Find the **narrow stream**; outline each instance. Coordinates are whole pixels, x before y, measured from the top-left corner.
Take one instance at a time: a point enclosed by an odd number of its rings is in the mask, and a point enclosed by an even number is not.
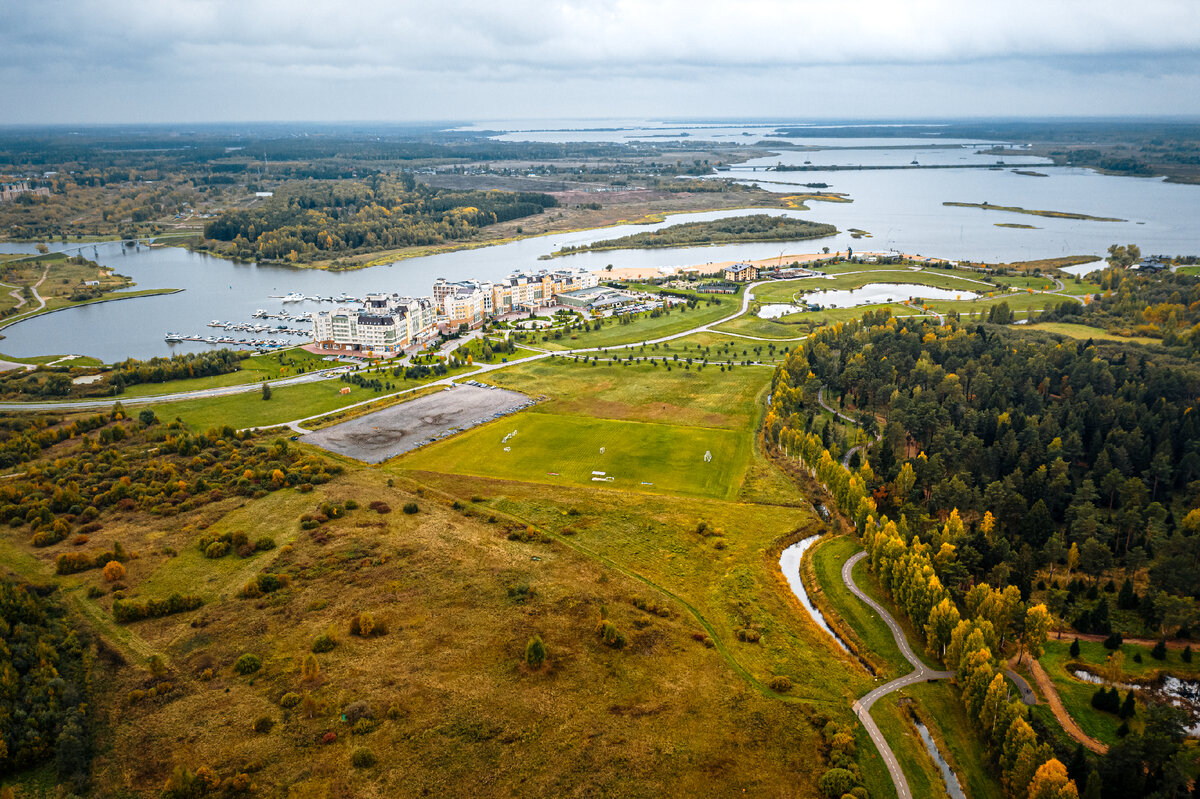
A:
[[[853,655],[843,640],[835,633],[822,614],[811,601],[801,577],[800,569],[802,558],[806,550],[817,542],[821,536],[813,535],[798,542],[784,549],[780,558],[780,567],[792,590],[816,624],[828,633],[841,649]],[[950,767],[926,727],[918,720],[914,720],[926,748],[938,766],[943,778],[950,799],[967,799],[956,775]],[[869,668],[862,659],[863,666]]]
[[[804,539],[786,548],[781,554],[780,561],[780,567],[792,590],[815,622],[833,638],[840,648],[850,654],[850,649],[833,630],[819,610],[813,605],[808,595],[800,575],[800,566],[803,555],[806,550],[818,541],[819,536],[815,535]]]
[[[940,751],[926,726],[920,720],[914,720],[921,738],[928,752],[937,765],[942,776],[948,796],[952,799],[966,799],[966,796],[956,775],[950,767]]]

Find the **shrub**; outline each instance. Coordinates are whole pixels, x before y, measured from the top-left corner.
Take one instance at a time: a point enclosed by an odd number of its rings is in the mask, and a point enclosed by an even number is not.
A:
[[[234,671],[242,675],[247,675],[258,671],[261,667],[261,659],[257,656],[249,653],[245,653],[238,658],[234,665]]]
[[[537,668],[541,667],[545,660],[547,655],[547,650],[543,641],[540,636],[534,636],[527,644],[525,651],[525,660],[527,665],[532,668]]]
[[[308,653],[303,660],[302,664],[301,675],[305,681],[311,681],[315,680],[319,677],[320,671],[319,663],[316,657],[313,653]]]
[[[377,621],[370,612],[361,612],[352,617],[350,623],[350,630],[351,634],[363,637],[379,636],[387,634],[388,629],[386,623],[382,621]]]
[[[403,509],[404,514],[412,515],[419,513],[419,507],[417,503],[411,501],[404,504]]]
[[[357,768],[369,768],[375,765],[377,761],[375,756],[371,750],[365,747],[360,747],[355,749],[351,756],[352,765]]]
[[[354,725],[352,729],[352,734],[361,735],[370,733],[374,728],[374,724],[370,719],[364,718],[360,718]]]
[[[380,514],[391,513],[391,508],[387,503],[380,500],[376,500],[369,503],[369,508]]]
[[[336,741],[337,737],[336,733],[331,731],[323,734],[321,741],[324,744],[330,744]]]
[[[1071,657],[1079,657],[1081,649],[1078,638],[1075,638],[1072,643],[1069,650]]]
[[[123,565],[118,561],[113,560],[108,562],[103,568],[102,572],[104,579],[108,582],[116,582],[125,578],[126,571]]]
[[[1104,647],[1111,650],[1119,649],[1123,643],[1123,638],[1120,633],[1115,632],[1108,635],[1103,644]],[[1165,655],[1165,645],[1164,647],[1164,657]]]
[[[858,781],[853,772],[842,768],[831,768],[822,775],[818,782],[818,789],[828,799],[839,799],[851,791],[858,785]]]
[[[792,681],[786,676],[774,676],[769,682],[769,687],[774,691],[781,693],[785,693],[791,690],[792,686]]]
[[[300,704],[302,697],[298,694],[294,692],[289,692],[282,695],[280,701],[280,705],[287,709],[293,708]]]
[[[751,643],[757,643],[760,639],[761,635],[757,630],[746,628],[737,630],[736,635],[739,641]]]
[[[1184,649],[1181,654],[1181,658],[1183,662],[1187,663],[1191,663],[1193,655],[1190,645],[1184,647]]]
[[[311,649],[313,653],[323,653],[328,652],[335,648],[337,644],[337,640],[328,634],[321,634],[314,639]]]
[[[223,557],[229,552],[229,545],[223,541],[216,541],[211,543],[205,548],[204,552],[205,558],[218,559]]]
[[[603,619],[598,626],[597,632],[604,644],[615,649],[622,649],[626,644],[626,636],[611,622]]]
[[[352,499],[345,500],[344,507],[348,510],[354,510],[360,508],[359,504],[356,500]]]
[[[268,536],[262,536],[255,541],[254,548],[257,551],[267,551],[275,548],[276,546],[274,539]]]
[[[269,716],[261,716],[255,720],[252,726],[255,732],[262,733],[266,733],[270,731],[274,725],[274,721]]]
[[[1167,655],[1167,649],[1164,641],[1160,640],[1153,648],[1150,653],[1153,658],[1160,661],[1165,660]]]
[[[167,600],[152,599],[140,602],[135,600],[127,600],[122,597],[115,597],[112,608],[115,621],[124,623],[149,618],[155,618],[195,609],[203,605],[203,600],[199,596],[189,595],[172,594]]]

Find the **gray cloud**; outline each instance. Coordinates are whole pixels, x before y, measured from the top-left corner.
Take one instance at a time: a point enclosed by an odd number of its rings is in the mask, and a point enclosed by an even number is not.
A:
[[[318,2],[270,0],[53,0],[43,3],[8,3],[0,13],[0,97],[6,122],[137,119],[237,119],[421,118],[577,114],[755,114],[842,115],[1028,113],[1200,113],[1200,4],[1189,0],[1144,0],[1135,7],[1115,0],[992,3],[877,0],[751,0],[719,3],[678,0],[587,0],[482,2],[478,0]],[[114,96],[138,97],[133,109],[105,108]],[[789,104],[840,101],[842,108],[790,109]]]

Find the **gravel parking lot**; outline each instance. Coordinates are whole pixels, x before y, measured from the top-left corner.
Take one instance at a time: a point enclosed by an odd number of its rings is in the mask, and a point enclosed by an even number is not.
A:
[[[448,390],[441,391],[371,413],[356,419],[304,435],[301,440],[368,463],[379,463],[407,452],[433,440],[445,437],[532,405],[534,401],[525,395],[508,390],[470,385],[458,385]]]

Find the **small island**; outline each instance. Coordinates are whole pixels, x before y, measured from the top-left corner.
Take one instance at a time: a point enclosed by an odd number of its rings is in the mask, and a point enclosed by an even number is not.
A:
[[[1029,209],[1013,206],[1000,206],[992,205],[986,202],[980,203],[952,202],[943,202],[943,206],[953,207],[976,208],[985,210],[1002,211],[1047,217],[1078,220],[1112,222],[1124,222],[1128,220],[1118,218],[1100,217],[1084,214],[1056,211]]]
[[[558,256],[580,252],[638,248],[662,248],[696,246],[758,241],[791,241],[835,236],[838,231],[833,225],[765,214],[756,214],[708,221],[677,224],[654,231],[639,233],[577,246],[565,247],[552,254]]]
[[[1036,226],[1019,223],[994,223],[994,226],[1003,228],[1022,229],[1027,229],[1032,230],[1041,229]]]

